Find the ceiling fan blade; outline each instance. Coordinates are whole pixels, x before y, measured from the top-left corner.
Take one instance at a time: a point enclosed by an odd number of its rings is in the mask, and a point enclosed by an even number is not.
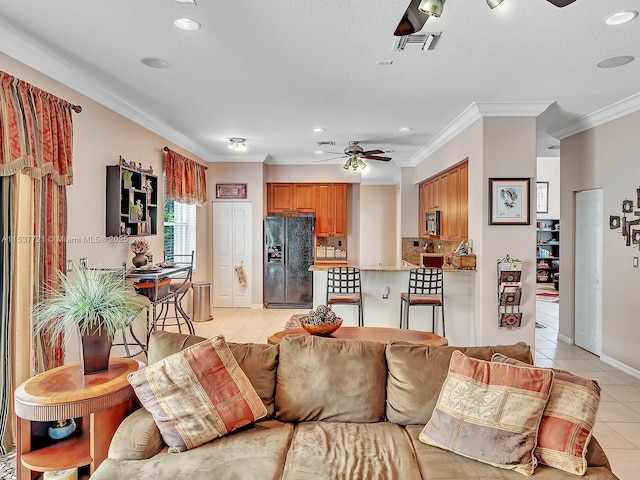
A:
[[[417,8],[421,0],[412,0],[395,30],[394,36],[406,36],[417,32],[421,30],[428,19],[429,15],[420,12]]]
[[[332,157],[315,161],[315,163],[319,163],[333,160],[341,158],[346,158],[349,156],[347,155],[339,155],[341,156]]]
[[[573,3],[577,0],[546,0],[551,3],[557,7],[564,7],[571,4],[572,3]]]
[[[389,157],[383,157],[375,155],[362,155],[361,159],[362,158],[369,160],[375,160],[387,162],[391,160],[391,158]]]
[[[387,152],[377,149],[374,150],[364,151],[360,154],[364,156],[367,155],[374,155],[386,153]]]

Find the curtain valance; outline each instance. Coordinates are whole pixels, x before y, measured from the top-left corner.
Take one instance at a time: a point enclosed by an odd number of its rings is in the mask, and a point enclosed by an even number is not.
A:
[[[165,147],[167,152],[165,168],[166,176],[166,199],[172,200],[187,204],[194,204],[201,206],[205,204],[207,200],[206,189],[206,167]]]
[[[0,105],[1,109],[0,124],[0,176],[10,176],[20,171],[25,174],[34,178],[49,176],[58,185],[69,185],[73,184],[72,159],[72,110],[80,109],[70,103],[1,71]]]

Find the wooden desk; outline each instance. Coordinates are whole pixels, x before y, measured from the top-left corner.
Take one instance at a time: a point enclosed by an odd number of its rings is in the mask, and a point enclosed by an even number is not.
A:
[[[135,393],[127,380],[127,375],[144,366],[140,361],[124,358],[111,358],[109,371],[83,376],[79,363],[74,363],[55,368],[31,378],[18,387],[14,394],[17,419],[17,480],[31,480],[33,472],[54,471],[89,465],[91,475],[107,456],[110,441],[122,420],[136,408]],[[47,433],[48,422],[75,417],[77,425],[76,432],[66,439],[55,441],[48,438]]]
[[[374,327],[356,327],[342,326],[328,338],[333,338],[368,341],[378,341],[386,344],[389,340],[417,343],[435,346],[444,346],[448,345],[447,339],[434,333],[403,329]],[[278,332],[271,336],[267,340],[269,344],[279,344],[286,335],[296,334],[301,335],[310,335],[304,329],[296,329],[294,330],[286,330]]]

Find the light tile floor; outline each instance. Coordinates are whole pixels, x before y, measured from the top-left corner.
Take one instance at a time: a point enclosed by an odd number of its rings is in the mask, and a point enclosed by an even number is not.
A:
[[[536,328],[536,348],[535,357],[537,365],[565,369],[589,378],[596,378],[600,381],[603,393],[595,433],[596,437],[604,449],[612,465],[614,473],[622,480],[640,480],[640,380],[616,369],[600,361],[598,357],[580,348],[558,340],[558,304],[537,301],[537,321],[547,328]],[[206,337],[222,333],[229,342],[253,342],[266,343],[268,337],[282,328],[293,313],[306,313],[306,310],[279,309],[255,309],[213,308],[214,320],[194,323],[197,334]]]

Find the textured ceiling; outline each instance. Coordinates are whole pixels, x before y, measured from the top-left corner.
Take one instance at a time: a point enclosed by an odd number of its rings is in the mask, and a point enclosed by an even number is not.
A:
[[[417,153],[473,102],[555,101],[538,119],[538,156],[553,156],[545,147],[560,143],[548,134],[582,117],[640,92],[640,19],[619,27],[605,26],[603,18],[614,11],[639,8],[636,0],[581,0],[560,9],[543,0],[506,0],[492,11],[483,0],[447,0],[442,18],[428,20],[422,32],[443,32],[429,52],[393,52],[393,32],[409,2],[405,0],[248,1],[198,0],[197,6],[179,4],[172,0],[0,0],[0,50],[119,112],[208,161],[262,161],[275,164],[310,164],[336,155],[316,155],[317,141],[336,141],[330,151],[341,152],[350,140],[361,140],[365,149],[391,150],[394,161],[387,165],[372,161],[367,180],[375,184],[394,180],[398,166],[411,165],[421,160]],[[596,69],[597,62],[615,55],[632,55],[639,59],[621,68]],[[187,33],[172,26],[174,18],[191,17],[202,23],[202,30]],[[171,68],[157,71],[140,63],[142,57],[161,57],[171,61]],[[248,138],[248,151],[238,154],[227,149],[227,138],[236,136]],[[406,134],[397,130],[405,125],[413,129]],[[327,129],[322,133],[313,133],[314,126]],[[378,61],[393,61],[393,65],[378,65]]]

